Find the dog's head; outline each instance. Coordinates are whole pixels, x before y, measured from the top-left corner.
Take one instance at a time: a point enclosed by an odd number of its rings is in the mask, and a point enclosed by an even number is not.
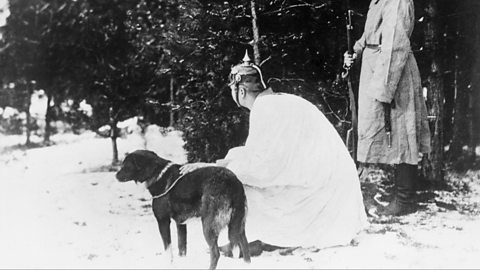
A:
[[[120,170],[116,173],[116,177],[118,181],[122,182],[133,181],[142,183],[146,181],[152,177],[155,172],[164,167],[168,164],[168,161],[161,158],[152,151],[144,150],[137,150],[127,155],[124,160]]]

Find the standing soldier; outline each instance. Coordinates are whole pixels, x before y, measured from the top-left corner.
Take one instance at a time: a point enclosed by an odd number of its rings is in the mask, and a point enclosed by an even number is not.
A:
[[[427,120],[427,112],[425,102],[422,95],[421,80],[417,64],[411,49],[410,40],[414,25],[414,5],[413,0],[372,0],[368,12],[363,35],[355,44],[353,56],[346,51],[344,58],[345,65],[349,68],[358,56],[362,56],[362,63],[359,88],[358,115],[358,145],[357,158],[359,162],[368,163],[378,163],[395,165],[395,184],[394,199],[379,213],[386,215],[403,215],[414,211],[412,201],[418,161],[421,153],[426,154],[430,152],[430,133]]]

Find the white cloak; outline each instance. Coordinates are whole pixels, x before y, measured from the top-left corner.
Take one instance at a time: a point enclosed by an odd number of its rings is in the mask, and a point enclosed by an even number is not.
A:
[[[246,235],[250,242],[258,239],[269,244],[288,247],[300,246],[321,248],[348,244],[367,224],[360,184],[355,165],[338,133],[325,116],[311,103],[297,96],[275,93],[268,90],[257,97],[250,113],[249,135],[244,146],[231,149],[225,159],[230,162],[227,167],[233,171],[244,184],[248,203],[248,213],[246,223]]]

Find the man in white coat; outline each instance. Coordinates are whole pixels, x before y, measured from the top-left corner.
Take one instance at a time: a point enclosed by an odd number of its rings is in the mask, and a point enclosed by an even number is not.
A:
[[[248,203],[248,213],[246,225],[246,232],[248,239],[257,239],[272,245],[286,247],[309,247],[322,248],[349,244],[367,223],[360,185],[355,164],[338,133],[324,115],[313,104],[298,96],[282,93],[275,93],[265,85],[260,68],[251,62],[247,54],[242,63],[232,68],[230,79],[232,97],[238,105],[250,110],[249,134],[244,146],[231,149],[223,160],[217,161],[216,166],[225,166],[234,172],[244,185]],[[199,167],[213,165],[206,163],[184,164],[181,172],[186,173]]]

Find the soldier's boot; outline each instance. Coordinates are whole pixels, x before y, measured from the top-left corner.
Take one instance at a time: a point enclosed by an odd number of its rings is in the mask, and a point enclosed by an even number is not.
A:
[[[384,209],[379,212],[383,215],[394,216],[400,216],[415,212],[416,210],[416,203],[413,202],[415,190],[414,189],[414,185],[416,180],[417,172],[417,166],[403,163],[396,166],[395,173],[394,198]]]

